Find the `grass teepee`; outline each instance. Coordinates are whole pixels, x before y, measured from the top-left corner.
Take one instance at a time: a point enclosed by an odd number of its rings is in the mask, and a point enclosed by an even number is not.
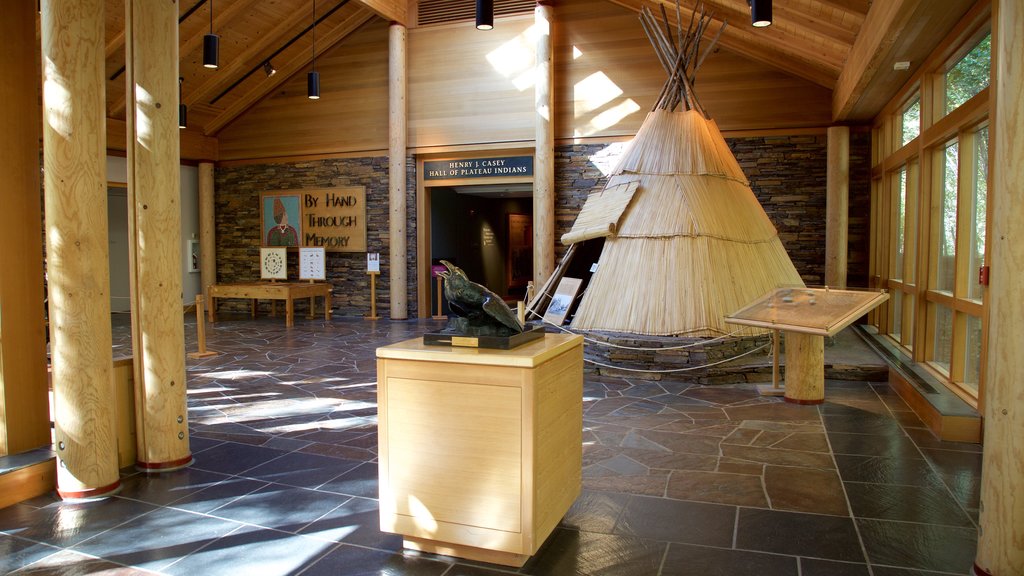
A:
[[[693,91],[694,76],[708,50],[700,52],[700,38],[712,19],[702,11],[698,18],[695,9],[685,36],[680,25],[678,39],[661,29],[648,8],[641,11],[641,22],[669,75],[661,96],[611,175],[605,189],[589,198],[572,231],[563,237],[563,242],[573,242],[599,235],[607,236],[597,269],[575,315],[572,328],[652,335],[714,336],[735,331],[737,326],[725,324],[722,319],[775,287],[804,285],[801,279],[715,123],[706,117]],[[750,327],[740,334],[752,334],[764,332]],[[594,225],[604,217],[606,225]],[[618,203],[606,200],[613,195]]]

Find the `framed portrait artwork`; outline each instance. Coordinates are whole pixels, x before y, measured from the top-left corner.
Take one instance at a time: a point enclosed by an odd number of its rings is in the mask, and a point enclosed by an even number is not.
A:
[[[278,193],[272,192],[263,192],[261,196],[261,216],[262,246],[273,247],[297,247],[301,245],[302,232],[301,227],[301,201],[299,193],[293,192]]]

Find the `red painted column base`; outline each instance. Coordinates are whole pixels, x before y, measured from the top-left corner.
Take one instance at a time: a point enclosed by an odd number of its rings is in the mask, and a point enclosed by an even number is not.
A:
[[[75,491],[67,491],[57,488],[57,493],[63,500],[78,500],[93,499],[112,495],[119,491],[121,487],[120,479],[111,484],[103,487],[91,489]]]
[[[136,469],[143,472],[166,472],[176,470],[190,466],[194,461],[192,455],[190,454],[185,457],[178,460],[166,462],[150,462],[136,461]]]

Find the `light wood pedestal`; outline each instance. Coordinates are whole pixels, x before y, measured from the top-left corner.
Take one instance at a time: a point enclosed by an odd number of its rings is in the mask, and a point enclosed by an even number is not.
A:
[[[380,509],[381,530],[404,535],[406,548],[512,566],[522,566],[539,548],[580,493],[582,449],[582,336],[546,333],[545,337],[508,351],[423,345],[422,337],[378,348],[378,382]]]

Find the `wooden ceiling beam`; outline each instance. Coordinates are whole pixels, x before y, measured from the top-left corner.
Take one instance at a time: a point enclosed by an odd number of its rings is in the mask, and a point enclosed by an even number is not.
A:
[[[833,92],[833,121],[843,121],[864,94],[865,90],[882,67],[884,60],[888,58],[889,50],[904,31],[921,0],[888,0],[884,2],[874,2],[867,15],[845,65],[840,74]]]
[[[862,19],[868,12],[871,5],[871,0],[813,0],[814,2],[847,12],[859,15]]]
[[[830,21],[816,16],[802,10],[795,9],[784,3],[776,3],[774,7],[774,16],[784,22],[785,26],[792,26],[802,31],[829,41],[837,42],[844,45],[844,50],[848,52],[856,38],[860,26],[844,26],[835,24]]]
[[[408,26],[408,0],[359,0],[360,3],[387,20],[398,23],[404,26]]]
[[[214,33],[219,29],[227,27],[239,15],[244,13],[261,0],[238,0],[231,4],[226,9],[215,14],[213,23]],[[193,34],[179,44],[179,56],[190,53],[202,45],[204,36],[209,33],[209,28],[203,27],[197,33]],[[112,102],[107,115],[111,117],[117,117],[125,114],[126,94],[122,94]]]
[[[184,95],[184,102],[190,106],[198,102],[207,103],[238,78],[266,59],[263,55],[272,47],[279,47],[285,44],[291,37],[290,33],[310,21],[310,15],[302,11],[293,11],[289,17],[279,23],[267,33],[261,36],[258,41],[249,45],[243,53],[226,65],[222,65],[218,74],[210,75],[206,81],[196,88],[188,90]]]
[[[277,75],[260,84],[259,90],[251,90],[233,102],[203,128],[206,136],[213,136],[247,110],[308,65],[312,58],[311,52],[305,51],[284,63],[279,63]],[[316,47],[317,56],[330,49],[375,16],[374,12],[360,7],[343,22],[325,33],[318,35]]]
[[[829,89],[834,87],[841,65],[823,58],[821,52],[795,42],[778,31],[771,31],[771,27],[764,29],[754,29],[749,26],[749,16],[734,9],[724,9],[718,4],[709,6],[715,22],[720,26],[723,20],[728,20],[729,24],[719,41],[719,46],[767,66],[775,68]],[[645,0],[609,0],[610,2],[635,12],[639,11]],[[658,3],[665,5],[671,25],[675,24],[675,3],[671,0],[664,0]],[[688,22],[694,0],[683,0],[683,19]],[[660,19],[660,9],[653,12]],[[713,34],[717,32],[717,28],[708,33]]]

